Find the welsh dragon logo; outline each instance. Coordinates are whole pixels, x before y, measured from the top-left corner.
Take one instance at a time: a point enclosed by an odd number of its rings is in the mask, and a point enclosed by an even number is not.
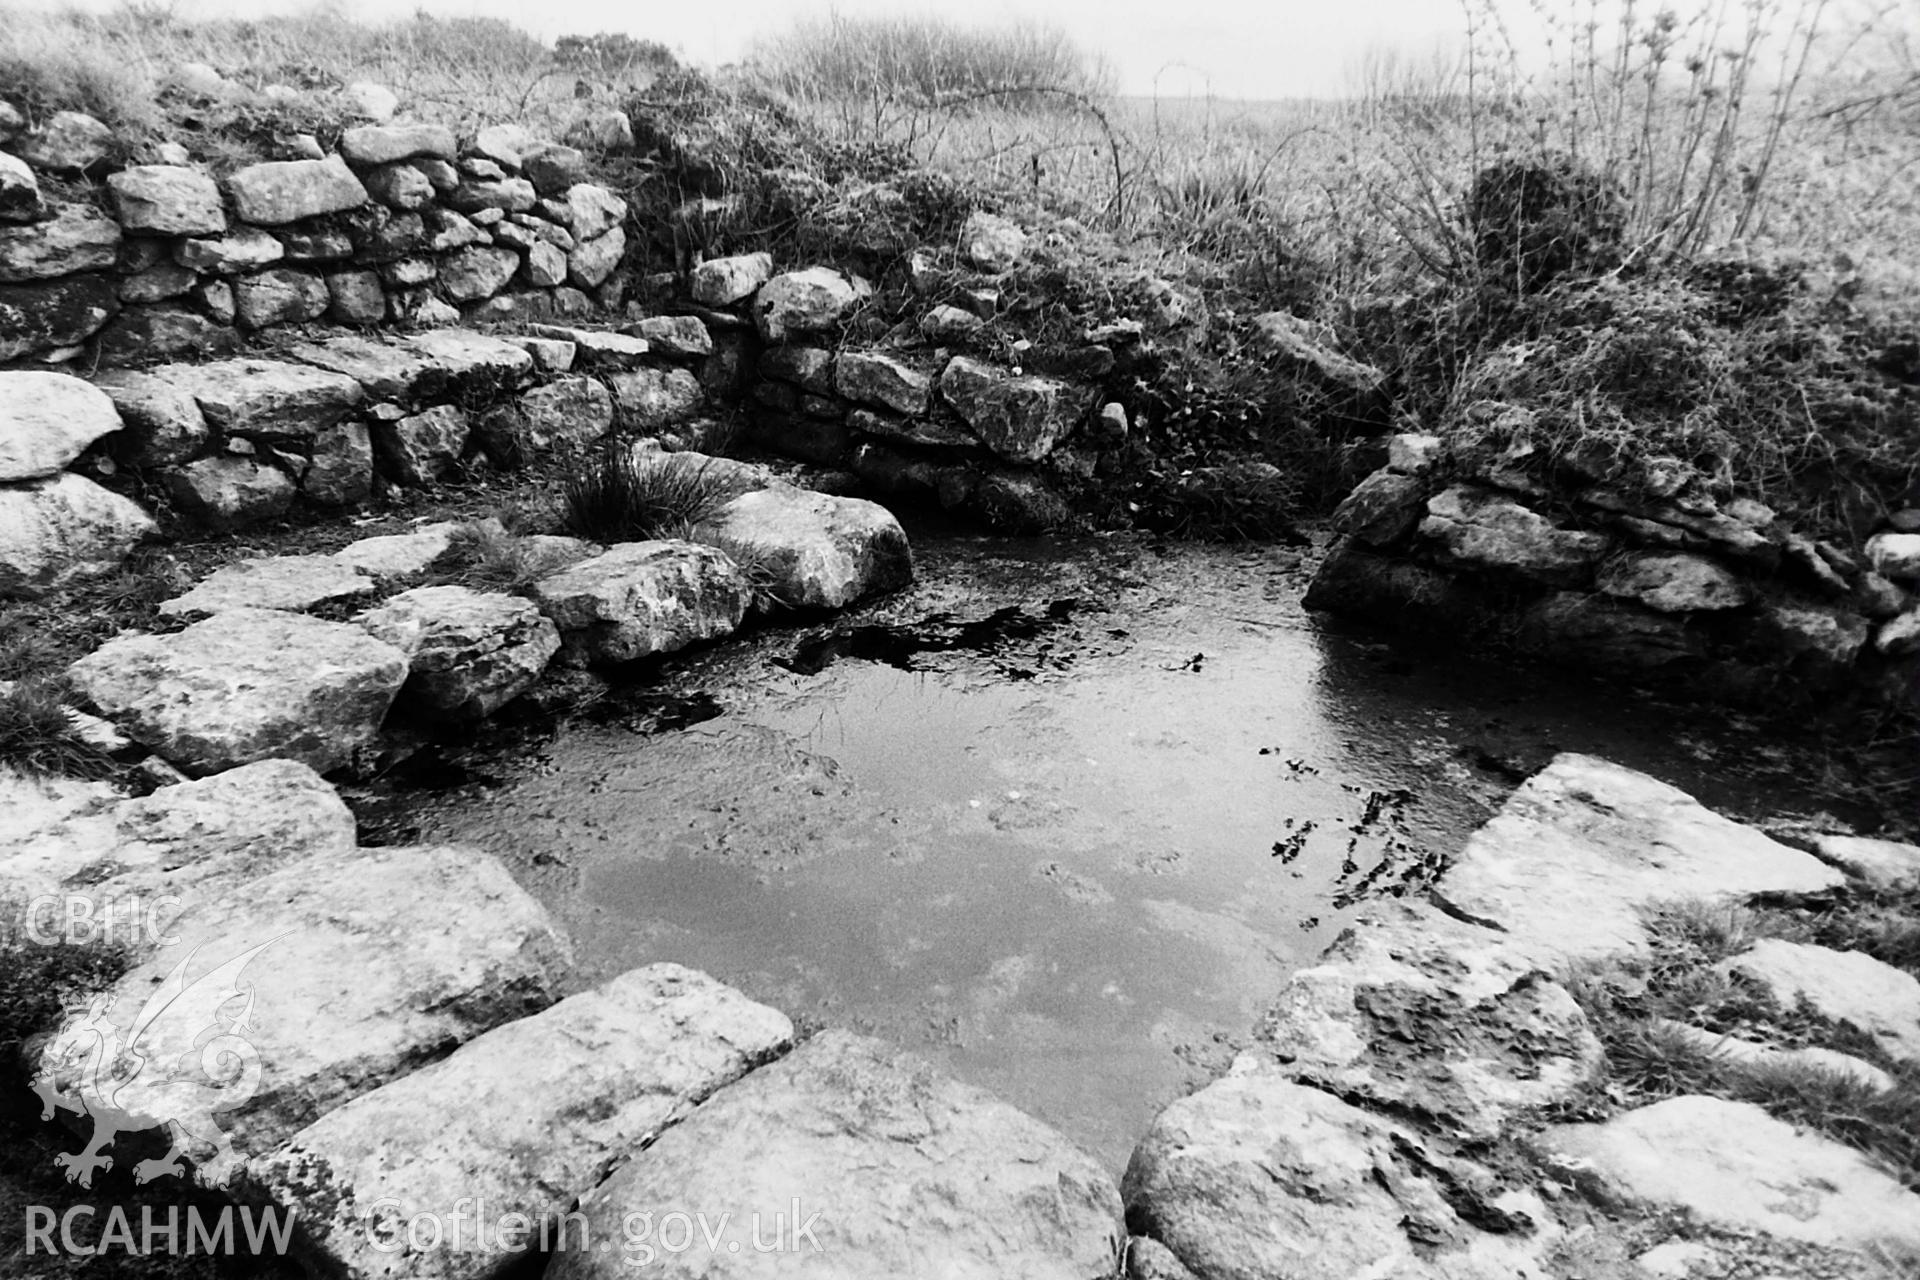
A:
[[[246,1103],[257,1090],[262,1074],[260,1053],[248,1039],[254,1002],[253,985],[240,986],[240,974],[274,939],[246,951],[190,980],[188,974],[198,947],[173,967],[124,1032],[109,1019],[112,996],[95,996],[84,1013],[74,1015],[44,1051],[32,1087],[43,1103],[42,1120],[50,1120],[62,1109],[92,1118],[92,1135],[83,1150],[54,1157],[69,1181],[90,1188],[95,1171],[112,1169],[113,1157],[102,1153],[122,1133],[164,1128],[171,1144],[164,1156],[139,1162],[133,1170],[136,1183],[185,1174],[181,1157],[194,1156],[199,1180],[211,1186],[225,1186],[240,1161],[227,1133],[213,1116]],[[209,1159],[193,1155],[196,1147],[214,1149]],[[239,1000],[238,1012],[222,1012]]]

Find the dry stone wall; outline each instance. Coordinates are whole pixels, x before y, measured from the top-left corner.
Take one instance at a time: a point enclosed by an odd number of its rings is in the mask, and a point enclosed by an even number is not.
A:
[[[410,122],[369,123],[347,128],[330,154],[306,137],[305,158],[252,163],[217,180],[173,144],[146,147],[141,162],[114,168],[109,161],[115,141],[104,124],[65,112],[33,130],[0,131],[0,360],[61,364],[85,356],[105,366],[230,353],[249,335],[279,326],[320,321],[363,327],[577,316],[620,305],[627,241],[625,200],[590,179],[587,153],[510,126],[486,129],[464,142],[443,126]]]
[[[1545,472],[1525,448],[1448,445],[1435,436],[1405,435],[1393,439],[1388,465],[1362,482],[1335,513],[1338,539],[1308,592],[1308,606],[1434,634],[1505,641],[1575,667],[1677,687],[1709,699],[1790,707],[1859,700],[1912,707],[1920,700],[1920,511],[1896,511],[1856,549],[1805,536],[1760,501],[1714,492],[1704,478],[1676,459],[1647,458],[1596,476]]]

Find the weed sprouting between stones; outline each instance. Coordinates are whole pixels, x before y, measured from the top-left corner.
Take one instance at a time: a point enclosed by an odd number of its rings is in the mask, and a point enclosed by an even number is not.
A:
[[[1589,1017],[1607,1052],[1607,1079],[1583,1109],[1600,1115],[1687,1094],[1704,1094],[1753,1103],[1788,1123],[1809,1127],[1866,1153],[1910,1188],[1920,1189],[1920,1063],[1894,1061],[1869,1035],[1823,1016],[1804,1000],[1784,1006],[1771,992],[1714,967],[1762,936],[1804,936],[1804,929],[1772,912],[1696,903],[1657,906],[1646,917],[1651,946],[1646,956],[1594,962],[1569,975],[1569,989]],[[1847,1071],[1803,1060],[1743,1059],[1675,1024],[1788,1048],[1812,1046],[1844,1052],[1886,1072],[1894,1083],[1885,1091]],[[1829,919],[1823,941],[1832,946],[1855,934]]]
[[[107,754],[85,741],[78,732],[67,710],[65,684],[58,677],[38,676],[21,679],[0,694],[0,763],[25,773],[101,780],[117,776],[123,768]]]

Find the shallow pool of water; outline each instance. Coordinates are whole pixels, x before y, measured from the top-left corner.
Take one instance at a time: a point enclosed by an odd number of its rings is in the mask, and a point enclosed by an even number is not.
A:
[[[1561,749],[1594,751],[1690,788],[1710,803],[1749,808],[1766,784],[1728,765],[1740,752],[1738,727],[1681,727],[1672,712],[1560,677],[1419,654],[1327,623],[1299,608],[1306,572],[1296,552],[937,539],[920,542],[921,583],[911,591],[815,627],[762,630],[662,668],[656,684],[711,717],[662,732],[617,714],[574,725],[517,761],[510,780],[438,792],[415,815],[421,839],[471,842],[496,851],[573,932],[584,985],[639,964],[668,959],[708,971],[805,1022],[854,1027],[905,1045],[1063,1129],[1118,1171],[1154,1111],[1220,1070],[1290,971],[1319,953],[1361,897],[1416,887],[1494,808],[1520,775]]]

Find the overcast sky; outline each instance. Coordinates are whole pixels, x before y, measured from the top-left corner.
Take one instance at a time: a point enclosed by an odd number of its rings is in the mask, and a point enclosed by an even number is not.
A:
[[[1393,47],[1417,58],[1464,43],[1465,20],[1462,0],[1023,0],[977,0],[961,5],[914,0],[532,0],[330,0],[336,6],[368,19],[403,17],[418,8],[443,16],[481,15],[507,18],[547,39],[563,34],[617,31],[660,41],[695,63],[710,65],[736,60],[759,35],[780,31],[802,15],[935,12],[969,22],[1036,21],[1061,27],[1085,46],[1103,53],[1117,71],[1122,93],[1210,93],[1223,97],[1269,98],[1336,95],[1350,89],[1353,67],[1370,48]],[[182,16],[253,15],[310,8],[316,0],[163,0]],[[1496,0],[1524,44],[1538,46],[1529,12],[1587,13],[1591,0]],[[1832,0],[1837,9],[1889,11],[1891,22],[1920,27],[1920,0]],[[1691,12],[1713,3],[1737,12],[1751,0],[1639,0],[1643,13],[1664,6]],[[119,0],[0,0],[0,17],[15,4],[79,3],[90,8],[112,7]],[[1778,0],[1789,11],[1808,0]],[[1597,0],[1604,11],[1622,0]]]

